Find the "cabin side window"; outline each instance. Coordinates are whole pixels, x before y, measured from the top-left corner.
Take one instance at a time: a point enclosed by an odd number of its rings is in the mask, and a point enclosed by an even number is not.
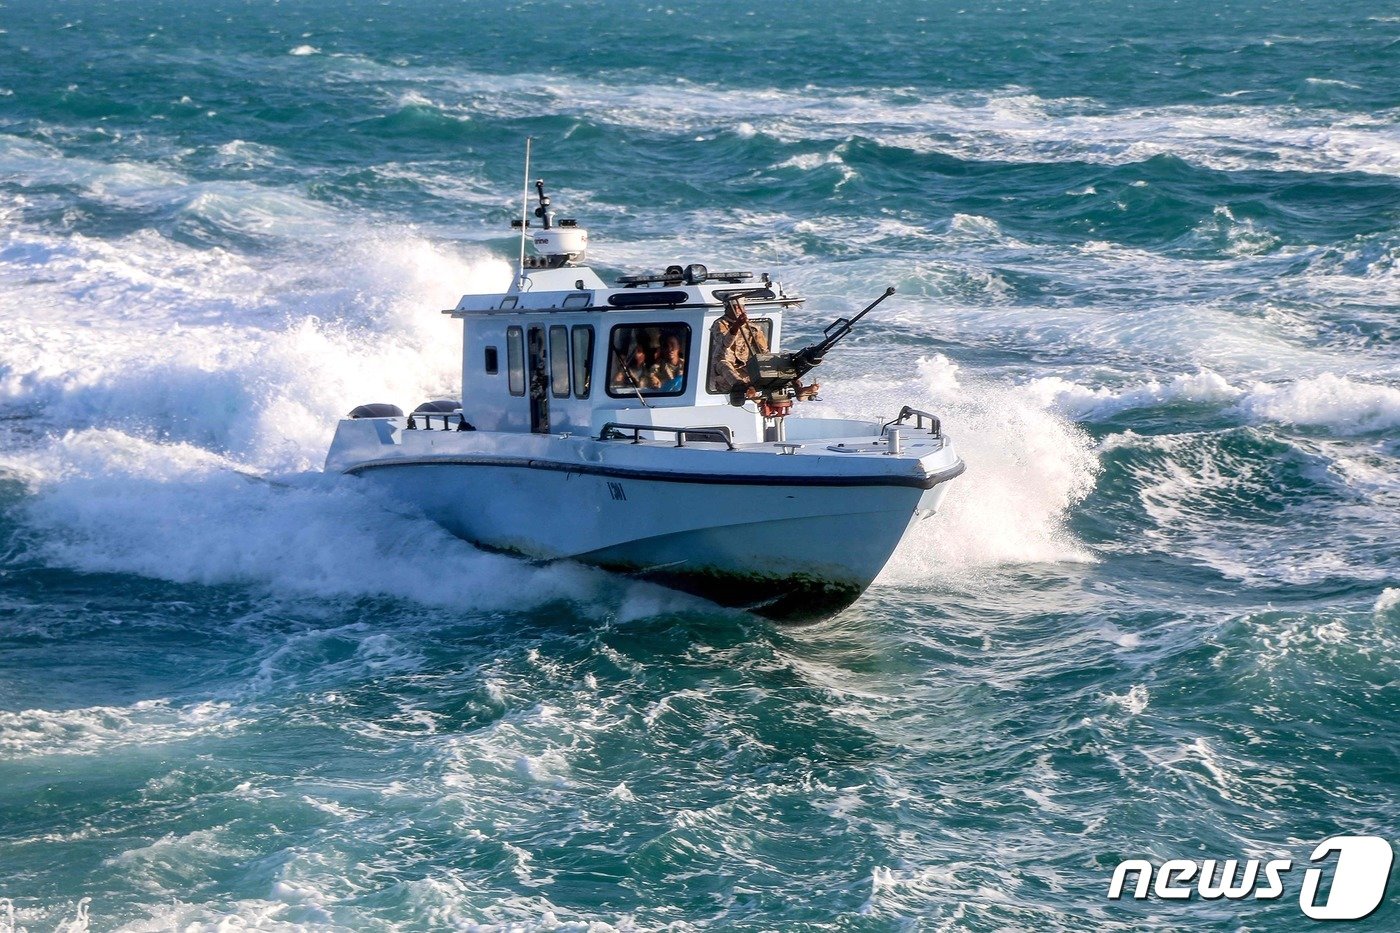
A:
[[[552,390],[555,398],[567,398],[570,393],[570,344],[567,327],[560,325],[552,325],[549,330],[549,350]]]
[[[575,398],[584,399],[589,398],[591,387],[591,379],[594,357],[594,328],[590,325],[576,325],[571,330],[572,343],[573,386]]]
[[[507,329],[507,356],[508,386],[510,394],[516,396],[523,396],[525,392],[525,377],[522,327],[512,326]]]
[[[691,332],[688,325],[679,322],[654,325],[619,325],[611,328],[607,392],[614,397],[635,397],[639,394],[656,397],[678,396],[685,393],[690,368],[689,353]]]
[[[494,375],[498,374],[499,370],[498,349],[493,346],[487,346],[484,352],[484,368],[487,375]]]
[[[727,392],[721,392],[717,389],[716,372],[720,354],[720,347],[714,339],[715,332],[712,328],[711,333],[710,357],[706,388],[710,394],[727,394]],[[753,325],[759,329],[763,336],[765,345],[771,349],[772,345],[773,322],[771,318],[749,318],[749,324]]]

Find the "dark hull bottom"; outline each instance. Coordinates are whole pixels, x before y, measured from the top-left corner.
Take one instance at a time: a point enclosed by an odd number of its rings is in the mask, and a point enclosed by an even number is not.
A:
[[[623,564],[597,563],[602,569],[653,582],[707,599],[720,605],[742,609],[773,620],[790,624],[813,623],[829,617],[850,606],[863,594],[863,587],[804,577],[775,578],[762,576],[713,573],[688,573],[640,568]]]

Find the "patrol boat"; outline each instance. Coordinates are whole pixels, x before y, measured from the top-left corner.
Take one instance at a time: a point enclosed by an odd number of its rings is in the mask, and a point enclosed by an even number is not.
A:
[[[885,422],[803,417],[792,414],[794,403],[810,393],[799,382],[892,288],[857,315],[830,324],[820,342],[795,352],[782,352],[784,314],[804,301],[765,274],[674,265],[657,274],[624,275],[610,285],[584,264],[588,235],[574,220],[557,219],[540,180],[533,224],[522,207],[520,269],[506,293],[464,295],[446,314],[463,323],[462,399],[426,401],[407,415],[392,403],[361,405],[338,423],[325,470],[355,475],[416,506],[451,532],[481,547],[544,560],[568,559],[655,581],[776,619],[805,620],[837,612],[856,600],[880,572],[912,523],[932,516],[964,465],[935,415],[906,406]],[[720,318],[740,298],[768,344],[742,361],[749,383],[734,392],[719,384]],[[526,239],[532,239],[536,255],[525,256]]]

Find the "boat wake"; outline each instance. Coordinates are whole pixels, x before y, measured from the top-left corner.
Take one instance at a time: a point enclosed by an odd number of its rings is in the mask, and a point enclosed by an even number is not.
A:
[[[944,427],[959,440],[959,448],[968,466],[965,488],[950,491],[936,520],[916,523],[879,580],[883,583],[904,585],[924,583],[1004,565],[1092,561],[1094,557],[1069,527],[1073,508],[1092,491],[1100,471],[1092,439],[1074,423],[1022,387],[966,373],[948,357],[940,354],[920,359],[909,381],[836,381],[823,393],[839,417],[876,417],[914,390],[916,403],[943,413]]]

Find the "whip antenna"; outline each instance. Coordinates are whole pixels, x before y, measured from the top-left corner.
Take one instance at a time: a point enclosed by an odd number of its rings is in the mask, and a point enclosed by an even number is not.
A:
[[[519,248],[519,255],[517,275],[517,288],[523,288],[524,282],[524,266],[525,248],[528,224],[527,214],[528,210],[531,146],[533,137],[526,136],[524,177],[520,226],[521,230]]]

